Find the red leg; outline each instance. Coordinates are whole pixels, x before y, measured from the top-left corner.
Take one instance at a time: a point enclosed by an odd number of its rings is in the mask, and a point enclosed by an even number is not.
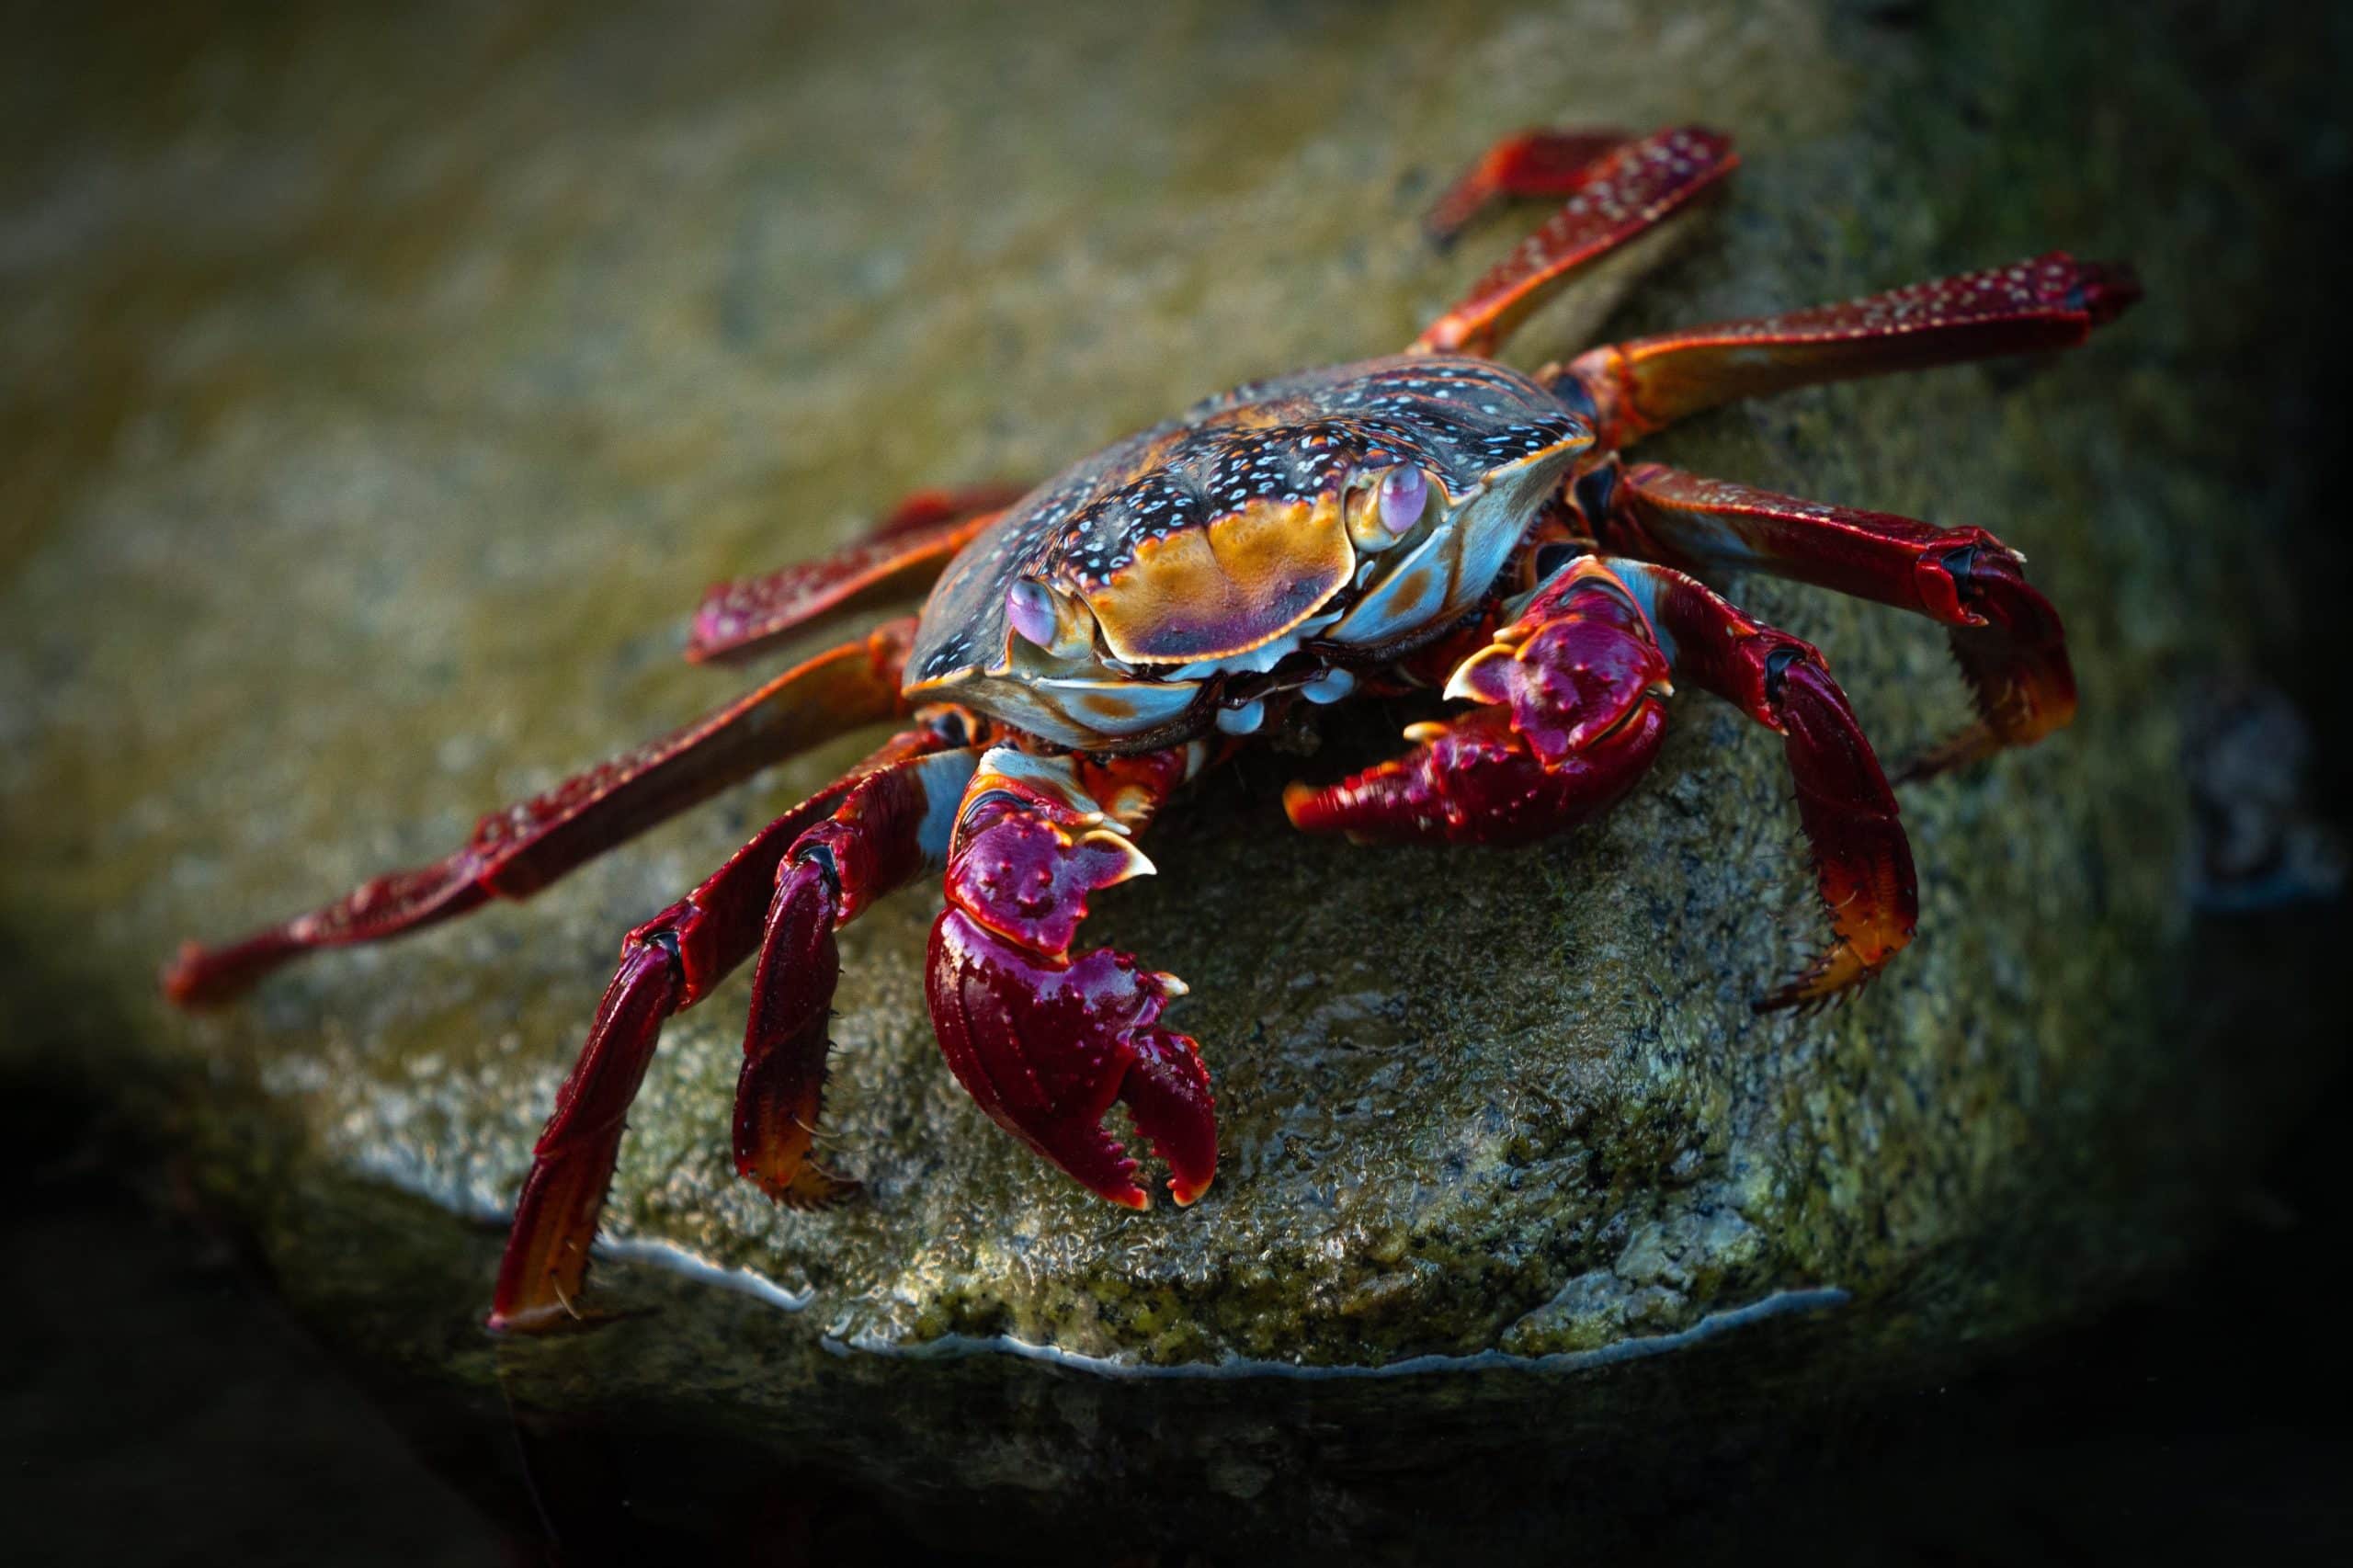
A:
[[[970,744],[913,766],[875,773],[858,781],[830,816],[802,832],[779,869],[756,969],[734,1117],[736,1168],[778,1200],[798,1208],[828,1203],[854,1190],[855,1184],[820,1166],[810,1155],[822,1105],[832,998],[840,971],[835,930],[924,869],[945,862],[955,812],[982,752]]]
[[[2079,345],[2094,327],[2112,321],[2141,296],[2139,285],[2127,266],[2080,262],[2056,252],[2009,266],[1919,284],[1856,301],[1700,327],[1594,348],[1542,380],[1573,379],[1595,410],[1599,446],[1620,449],[1681,418],[1730,400],[1838,380]]]
[[[995,484],[920,492],[907,498],[859,541],[824,559],[789,566],[769,574],[715,585],[707,591],[695,614],[684,655],[692,663],[741,661],[843,617],[874,609],[927,588],[959,551],[1026,492],[1021,487]]]
[[[1491,206],[1506,198],[1567,197],[1581,187],[1589,165],[1632,138],[1629,132],[1614,130],[1566,131],[1536,128],[1507,135],[1495,142],[1451,185],[1424,217],[1425,232],[1439,246],[1449,245],[1470,223]]]
[[[546,1328],[575,1314],[602,1205],[618,1154],[625,1120],[667,1017],[700,1000],[759,946],[766,910],[790,848],[877,781],[919,775],[928,767],[957,757],[963,736],[959,722],[930,722],[895,737],[857,769],[770,824],[690,894],[630,933],[583,1050],[557,1096],[556,1107],[534,1150],[534,1163],[521,1190],[488,1322],[496,1329]]]
[[[1796,978],[1756,1004],[1757,1011],[1819,1003],[1873,976],[1914,935],[1917,911],[1916,878],[1895,799],[1844,696],[1813,646],[1751,619],[1713,592],[1680,572],[1645,562],[1612,559],[1605,564],[1643,603],[1677,670],[1783,736],[1802,826],[1813,853],[1818,892],[1831,917],[1835,941]]]
[[[867,536],[870,540],[880,540],[926,530],[937,526],[1002,511],[1022,498],[1032,486],[1014,483],[994,482],[957,487],[939,487],[911,493],[872,526]]]
[[[985,756],[959,813],[947,877],[948,906],[933,928],[927,991],[934,1027],[950,1069],[991,1118],[1094,1193],[1128,1207],[1148,1208],[1149,1197],[1133,1179],[1136,1163],[1099,1125],[1114,1102],[1127,1104],[1137,1131],[1170,1166],[1169,1188],[1179,1205],[1194,1202],[1214,1179],[1216,1146],[1213,1096],[1193,1040],[1159,1026],[1160,1012],[1184,988],[1171,976],[1142,970],[1131,956],[1100,948],[1074,958],[1068,951],[1093,891],[1152,869],[1128,840],[1173,789],[1198,769],[1207,755],[1200,744],[1125,758],[1037,757],[1001,748]]]
[[[484,816],[465,846],[437,863],[381,877],[335,903],[219,949],[187,944],[161,978],[167,995],[185,1006],[230,999],[289,960],[316,949],[380,940],[465,913],[493,897],[523,899],[575,867],[773,763],[827,738],[904,711],[899,676],[915,623],[905,619],[814,657],[690,725],[567,779],[550,791]]]
[[[1568,187],[1568,199],[1558,213],[1477,282],[1464,298],[1430,325],[1410,347],[1413,352],[1487,355],[1576,270],[1658,225],[1732,171],[1737,163],[1727,136],[1694,127],[1660,131],[1624,144],[1586,165]]]
[[[1972,688],[1979,718],[1966,732],[1909,764],[1898,777],[1914,779],[2042,738],[2070,722],[2077,704],[2075,683],[2059,613],[2023,578],[2022,557],[1982,528],[1943,528],[1905,517],[1802,500],[1652,464],[1597,470],[1578,485],[1577,498],[1603,514],[1587,520],[1610,551],[1692,571],[1756,569],[1914,611],[1949,627],[1953,652]]]
[[[1667,664],[1631,595],[1589,556],[1552,578],[1515,621],[1456,668],[1446,695],[1480,704],[1465,715],[1408,728],[1411,752],[1329,787],[1290,786],[1283,801],[1292,823],[1306,832],[1344,832],[1356,841],[1519,844],[1534,841],[1589,818],[1616,801],[1650,766],[1664,732]]]

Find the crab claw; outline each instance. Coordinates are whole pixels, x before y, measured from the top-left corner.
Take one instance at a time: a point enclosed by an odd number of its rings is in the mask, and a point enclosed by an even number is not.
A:
[[[1068,952],[1092,891],[1151,870],[1149,862],[1083,801],[1012,785],[976,793],[959,831],[947,878],[949,906],[935,924],[929,951],[927,997],[935,1029],[950,1070],[990,1117],[1091,1191],[1132,1209],[1149,1208],[1150,1198],[1133,1178],[1138,1164],[1100,1124],[1114,1102],[1127,1105],[1137,1131],[1170,1168],[1169,1189],[1180,1206],[1197,1200],[1215,1177],[1216,1139],[1213,1097],[1194,1041],[1158,1023],[1166,1003],[1185,991],[1176,977],[1145,970],[1130,955],[1100,948],[1074,958]]]
[[[1528,752],[1548,767],[1559,767],[1626,722],[1651,697],[1671,695],[1668,666],[1640,610],[1599,562],[1589,556],[1567,567],[1535,597],[1519,618],[1455,669],[1443,694],[1449,699],[1465,699],[1503,708]]]
[[[1149,1196],[1133,1179],[1138,1164],[1099,1124],[1115,1101],[1128,1105],[1137,1130],[1170,1166],[1169,1189],[1179,1205],[1193,1202],[1213,1180],[1216,1159],[1215,1117],[1208,1076],[1192,1040],[1161,1027],[1156,1020],[1166,1001],[1178,993],[1170,977],[1142,970],[1131,956],[1100,948],[1074,960],[1028,949],[951,908],[936,924],[930,949],[929,1003],[938,1040],[952,1072],[990,1117],[1097,1195],[1136,1210],[1149,1208]]]
[[[1293,824],[1307,832],[1341,832],[1360,842],[1407,841],[1520,844],[1541,838],[1586,820],[1619,799],[1652,763],[1664,733],[1668,665],[1641,609],[1616,577],[1589,556],[1562,571],[1490,644],[1456,666],[1445,696],[1480,705],[1449,719],[1408,727],[1411,752],[1328,787],[1291,784],[1283,801]]]
[[[1655,701],[1644,701],[1595,744],[1552,765],[1545,762],[1499,709],[1483,708],[1452,719],[1410,726],[1405,737],[1415,744],[1407,754],[1323,788],[1296,783],[1286,788],[1282,802],[1292,824],[1304,832],[1344,834],[1358,843],[1409,842],[1521,845],[1538,841],[1589,819],[1620,799],[1651,765],[1665,729],[1665,709]]]

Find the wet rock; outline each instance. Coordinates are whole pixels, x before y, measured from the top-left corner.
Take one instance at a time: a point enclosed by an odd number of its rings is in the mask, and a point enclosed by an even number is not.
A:
[[[562,1410],[628,1410],[798,1445],[912,1496],[1064,1486],[1119,1469],[1117,1433],[1156,1433],[1162,1492],[1261,1500],[1315,1422],[1373,1422],[1411,1402],[1463,1447],[1537,1419],[1586,1434],[1692,1416],[1699,1387],[1832,1383],[2052,1322],[2193,1245],[2266,1106],[2301,1080],[2290,1051],[2241,1033],[2223,1073],[2192,1017],[2188,846],[2179,672],[2231,654],[2279,540],[2240,480],[2286,466],[2260,405],[2208,395],[2239,378],[2292,381],[2310,272],[2279,267],[2300,211],[2272,119],[2211,125],[2200,69],[2159,28],[2117,36],[2017,5],[1903,28],[1796,3],[1655,18],[1610,6],[1321,25],[1308,15],[1076,14],[1048,33],[846,17],[780,28],[762,8],[688,36],[647,14],[592,11],[517,34],[349,10],[299,36],[230,30],[185,62],[117,36],[80,46],[120,77],[171,85],[129,121],[28,88],[8,111],[42,151],[6,174],[7,518],[0,541],[0,798],[17,1062],[97,1076],[191,1151],[206,1190],[253,1226],[288,1293],[376,1360]],[[149,977],[182,935],[229,933],[455,843],[479,811],[717,700],[726,679],[676,665],[678,626],[702,584],[835,545],[901,490],[1038,472],[1236,379],[1396,347],[1534,215],[1495,221],[1436,259],[1414,226],[1436,184],[1501,129],[1557,119],[1642,126],[1701,117],[1738,133],[1748,164],[1664,271],[1584,287],[1520,337],[1526,362],[1591,339],[1842,296],[2058,247],[2140,262],[2150,302],[2081,354],[1802,392],[1693,421],[1655,454],[1702,472],[1999,530],[2070,617],[2086,710],[2058,740],[1904,796],[1924,891],[1920,937],[1875,987],[1824,1016],[1755,1017],[1747,1004],[1820,939],[1777,744],[1693,695],[1653,778],[1600,825],[1528,853],[1364,851],[1291,835],[1275,800],[1283,780],[1389,749],[1404,707],[1340,713],[1310,760],[1262,753],[1206,785],[1153,834],[1160,877],[1114,891],[1089,932],[1181,974],[1219,1091],[1224,1165],[1207,1201],[1134,1216],[1094,1202],[995,1131],[949,1080],[923,1021],[918,960],[936,898],[906,894],[846,933],[829,1132],[863,1199],[817,1215],[776,1210],[728,1168],[741,982],[667,1029],[616,1176],[599,1299],[627,1318],[596,1335],[494,1347],[477,1335],[502,1211],[625,931],[859,748],[806,757],[517,908],[286,973],[243,1008],[190,1021],[162,1009]],[[1904,756],[1960,722],[1965,704],[1935,630],[1813,592],[1753,580],[1736,597],[1825,649],[1885,756]],[[1406,1367],[1416,1378],[1166,1395],[951,1353],[995,1345],[1146,1370]],[[2249,21],[2229,44],[2285,106],[2317,91],[2289,41]]]

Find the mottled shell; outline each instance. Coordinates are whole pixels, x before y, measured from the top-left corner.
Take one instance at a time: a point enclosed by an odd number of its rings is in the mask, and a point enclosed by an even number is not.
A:
[[[1012,633],[1005,606],[1008,588],[1027,577],[1085,604],[1099,638],[1094,679],[1149,681],[1275,643],[1312,618],[1341,608],[1366,587],[1344,517],[1351,480],[1403,460],[1421,466],[1447,502],[1459,500],[1535,466],[1560,467],[1591,438],[1586,426],[1529,378],[1485,359],[1403,356],[1246,384],[1093,455],[1033,491],[953,561],[928,599],[907,668],[910,692],[972,701],[1022,724],[1028,704],[990,702],[989,692],[1028,679],[1017,665],[1035,650]]]

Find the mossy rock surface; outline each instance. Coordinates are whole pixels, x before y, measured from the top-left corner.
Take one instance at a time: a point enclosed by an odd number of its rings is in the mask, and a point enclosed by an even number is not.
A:
[[[1623,1346],[1778,1346],[1824,1380],[1867,1351],[1933,1354],[2045,1323],[2179,1253],[2228,1186],[2241,1131],[2291,1074],[2246,1040],[2222,1073],[2190,1016],[2181,676],[2251,651],[2278,548],[2246,480],[2294,483],[2260,407],[2206,395],[2251,374],[2313,279],[2272,264],[2301,222],[2268,118],[2212,135],[2200,65],[2160,28],[2112,33],[2018,4],[1938,16],[1794,3],[1645,7],[1079,11],[1029,28],[968,13],[739,14],[688,31],[654,15],[567,8],[503,25],[344,7],[301,29],[231,26],[182,62],[169,36],[89,36],[85,64],[165,85],[119,119],[27,80],[6,112],[32,155],[6,170],[0,550],[0,905],[28,1017],[7,1049],[116,1084],[200,1156],[207,1189],[253,1221],[290,1295],[387,1357],[474,1381],[504,1367],[559,1404],[637,1402],[755,1430],[860,1431],[828,1402],[957,1378],[1029,1385],[879,1355],[998,1340],[1149,1369],[1547,1358],[1605,1389]],[[1205,1202],[1134,1216],[1092,1200],[992,1127],[939,1062],[921,1008],[920,960],[936,893],[904,894],[846,933],[828,1130],[863,1199],[823,1214],[786,1213],[731,1177],[726,1130],[745,993],[740,980],[665,1032],[615,1181],[599,1299],[637,1315],[597,1335],[495,1351],[476,1335],[500,1215],[625,931],[858,751],[852,742],[796,762],[515,907],[289,971],[237,1010],[184,1019],[152,996],[153,970],[184,935],[223,936],[455,843],[480,811],[717,701],[729,680],[677,663],[681,619],[704,583],[826,551],[908,488],[1041,472],[1238,379],[1394,349],[1535,215],[1486,224],[1442,258],[1417,238],[1418,210],[1495,133],[1527,122],[1687,122],[1733,131],[1746,160],[1730,195],[1646,280],[1604,277],[1530,324],[1514,356],[1530,363],[1595,339],[1850,295],[2059,247],[2139,263],[2149,302],[2076,355],[1802,392],[1693,420],[1654,454],[1700,472],[2000,531],[2068,616],[2086,704],[2071,732],[1904,798],[1923,886],[1920,937],[1879,983],[1826,1015],[1754,1017],[1748,1004],[1821,939],[1778,742],[1693,693],[1652,777],[1600,824],[1526,853],[1359,850],[1289,831],[1279,785],[1381,754],[1406,710],[1353,710],[1310,759],[1257,753],[1173,809],[1149,842],[1161,875],[1106,895],[1089,932],[1179,974],[1219,1091],[1223,1165]],[[1962,722],[1966,705],[1936,629],[1824,594],[1752,579],[1740,602],[1824,648],[1885,756],[1905,756]],[[2215,42],[2291,104],[2312,72],[2254,23]],[[750,1296],[658,1267],[665,1249],[765,1283]],[[1082,1462],[1017,1414],[1032,1472]],[[1736,1329],[1780,1302],[1816,1309],[1804,1330]]]

